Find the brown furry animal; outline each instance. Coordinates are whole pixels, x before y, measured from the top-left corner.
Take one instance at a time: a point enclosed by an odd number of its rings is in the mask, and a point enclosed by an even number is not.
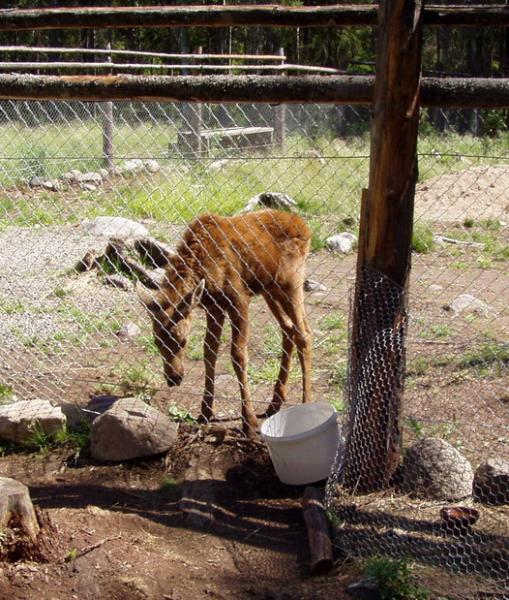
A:
[[[208,421],[213,415],[215,370],[222,329],[227,314],[232,324],[231,358],[239,382],[242,405],[243,431],[252,437],[258,425],[250,398],[247,374],[249,325],[248,309],[251,297],[261,293],[281,327],[283,349],[280,369],[267,415],[277,412],[286,398],[291,355],[295,345],[300,360],[303,384],[303,403],[311,400],[311,333],[304,310],[303,286],[305,277],[305,261],[310,247],[311,233],[305,222],[294,214],[273,210],[265,210],[232,217],[203,215],[189,225],[177,250],[167,266],[165,278],[158,291],[154,293],[138,284],[138,295],[152,317],[155,341],[163,357],[165,378],[169,386],[179,385],[183,376],[183,360],[192,309],[199,304],[205,311],[207,318],[204,352],[206,379],[200,419]]]

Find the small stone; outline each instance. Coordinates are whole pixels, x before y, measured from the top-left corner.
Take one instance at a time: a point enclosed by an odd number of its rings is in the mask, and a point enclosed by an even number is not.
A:
[[[100,173],[96,172],[85,172],[87,173],[82,173],[77,177],[77,181],[81,183],[89,183],[99,185],[102,183],[102,177]]]
[[[450,304],[443,306],[444,309],[457,315],[466,312],[472,313],[481,316],[488,316],[492,310],[489,305],[469,294],[462,294],[454,299]]]
[[[87,183],[82,183],[81,186],[83,190],[88,191],[95,191],[97,190],[97,186],[91,183]]]
[[[251,198],[246,205],[246,207],[240,212],[249,212],[263,207],[267,208],[282,209],[286,209],[290,210],[297,207],[297,204],[295,200],[286,194],[279,192],[272,192],[268,191],[257,195]]]
[[[141,330],[135,323],[131,322],[127,322],[121,327],[117,333],[118,337],[123,340],[133,339],[137,337],[141,334]]]
[[[148,230],[142,224],[123,217],[113,216],[100,216],[91,221],[86,221],[82,224],[90,234],[103,237],[115,237],[123,239],[135,236],[148,236]]]
[[[310,279],[306,279],[304,282],[304,291],[308,292],[317,293],[323,293],[327,291],[329,289],[325,285]]]
[[[161,167],[157,161],[153,159],[149,159],[144,162],[144,166],[147,171],[151,173],[155,173],[159,171]]]
[[[438,293],[442,291],[443,290],[443,286],[436,284],[431,284],[428,288],[429,291],[434,293]]]
[[[45,180],[42,185],[43,188],[53,191],[58,191],[62,188],[58,180]]]
[[[228,165],[229,161],[228,159],[221,159],[223,160],[218,160],[213,162],[209,165],[208,170],[213,172],[215,171],[219,171],[221,170]]]
[[[82,175],[81,171],[77,170],[78,169],[74,169],[65,173],[61,176],[62,179],[73,183],[77,183]]]
[[[480,465],[475,473],[473,486],[475,499],[490,505],[500,505],[509,504],[509,461],[501,458],[490,458],[487,462]]]
[[[417,497],[438,500],[444,500],[449,501],[462,499],[470,496],[472,492],[473,476],[473,470],[469,461],[461,455],[459,451],[446,441],[438,438],[422,438],[406,451],[402,466],[402,481],[401,486],[404,491]]]
[[[28,440],[33,436],[35,427],[44,434],[49,435],[53,434],[63,429],[66,423],[66,418],[59,406],[54,406],[47,400],[35,399],[33,400],[23,400],[0,407],[0,439],[8,442],[17,443],[21,443]]]
[[[382,598],[379,588],[376,581],[372,579],[366,578],[352,583],[348,585],[346,591],[352,596],[361,600],[381,600]]]
[[[136,173],[140,172],[144,170],[144,162],[140,159],[132,159],[127,161],[122,165],[121,169],[123,173]]]
[[[104,168],[100,168],[98,172],[103,180],[108,178],[109,177],[109,173],[107,169]]]
[[[349,232],[344,232],[327,238],[326,243],[327,248],[332,251],[338,251],[342,253],[347,254],[351,252],[357,242],[357,239],[355,235]]]
[[[119,461],[154,455],[165,452],[173,445],[177,438],[178,426],[167,416],[146,404],[140,400],[132,398],[118,400],[93,422],[91,433],[91,454],[95,459],[109,461]]]
[[[45,178],[38,176],[33,176],[29,181],[29,185],[32,187],[42,187],[46,181]]]
[[[108,276],[104,277],[104,283],[113,287],[127,291],[133,289],[133,284],[128,278],[118,274],[108,275]]]

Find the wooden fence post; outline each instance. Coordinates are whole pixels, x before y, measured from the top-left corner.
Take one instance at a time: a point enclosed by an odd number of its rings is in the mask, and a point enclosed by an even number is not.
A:
[[[113,133],[114,129],[113,112],[113,101],[106,101],[102,107],[102,113],[103,117],[102,121],[103,129],[103,160],[105,168],[110,172],[113,170]],[[111,63],[112,59],[111,54],[107,54],[107,62]],[[107,49],[111,51],[111,43],[107,43]]]
[[[390,340],[392,335],[400,335],[404,341],[406,318],[405,293],[391,304],[387,290],[407,290],[410,267],[414,196],[417,173],[417,158],[416,153],[419,113],[419,98],[421,63],[423,2],[419,0],[381,0],[379,7],[379,20],[376,77],[373,105],[369,183],[369,187],[363,196],[360,227],[356,286],[353,310],[350,386],[352,404],[349,434],[346,445],[342,476],[344,486],[361,494],[387,486],[400,461],[401,450],[400,411],[403,390],[404,352],[391,344],[380,343],[375,352],[373,345],[379,340]],[[381,300],[385,303],[379,307],[384,317],[374,316],[372,310]],[[373,285],[373,275],[379,278],[380,285]]]
[[[282,103],[277,105],[275,109],[274,132],[274,143],[277,148],[283,149],[285,141],[286,135],[286,104]],[[282,57],[281,62],[282,66],[284,63],[284,49],[280,48],[278,52],[281,57]]]
[[[190,108],[190,123],[191,135],[189,140],[192,151],[196,156],[201,156],[203,149],[203,140],[202,136],[203,120],[203,105],[199,101],[198,103],[192,104]],[[203,48],[199,46],[197,53],[199,55],[203,54]]]

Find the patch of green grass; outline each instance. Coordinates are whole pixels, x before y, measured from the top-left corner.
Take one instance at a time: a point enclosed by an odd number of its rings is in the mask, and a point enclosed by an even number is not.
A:
[[[420,586],[412,574],[407,561],[401,559],[397,560],[384,557],[374,557],[367,560],[364,567],[364,575],[376,582],[380,596],[384,600],[427,600],[429,597],[429,592]]]
[[[159,489],[160,494],[169,500],[176,501],[180,499],[182,495],[182,490],[180,485],[172,476],[167,474],[163,478],[160,484]]]
[[[486,343],[472,349],[456,359],[455,364],[455,369],[476,369],[477,373],[482,376],[488,374],[492,374],[494,370],[502,375],[507,370],[509,363],[509,344]]]
[[[429,254],[435,247],[435,243],[432,230],[427,224],[419,222],[414,225],[411,245],[413,251],[422,254]]]
[[[13,390],[11,386],[6,384],[0,383],[0,405],[7,404],[11,403],[13,398]]]
[[[347,382],[348,374],[348,365],[346,361],[337,361],[331,368],[328,373],[328,384],[334,387],[342,389],[344,388]]]
[[[32,433],[23,443],[18,446],[11,445],[10,451],[21,450],[27,452],[36,452],[41,453],[61,447],[66,447],[75,450],[81,451],[89,445],[91,427],[89,423],[85,421],[73,427],[69,427],[65,426],[51,434],[45,433],[36,419],[31,426]]]
[[[275,383],[279,374],[280,364],[280,359],[273,357],[268,357],[261,365],[257,365],[250,363],[248,367],[248,373],[251,384]],[[290,383],[298,380],[299,371],[295,361],[293,361],[290,369],[289,378]]]
[[[191,423],[196,423],[197,419],[186,409],[180,407],[176,405],[170,405],[167,410],[169,416],[172,420],[176,422]]]
[[[262,351],[264,356],[268,357],[272,357],[280,359],[282,354],[282,334],[280,328],[272,323],[269,323],[265,328],[263,334],[263,338]]]
[[[321,319],[320,326],[324,329],[328,331],[335,330],[347,331],[347,321],[344,314],[340,312],[334,311],[328,314],[323,318]]]
[[[26,308],[24,304],[19,300],[15,300],[1,299],[0,302],[0,313],[7,315],[18,314],[22,314],[26,312]]]
[[[119,362],[112,371],[112,375],[117,379],[119,384],[128,388],[153,388],[159,378],[154,372],[149,361],[147,360],[139,360],[135,362]]]
[[[64,562],[71,562],[75,561],[78,557],[79,554],[77,548],[71,548],[66,554],[64,558]]]
[[[410,416],[406,418],[406,423],[410,430],[414,433],[415,437],[419,438],[423,436],[425,429],[423,423],[414,417]]]
[[[409,362],[406,371],[406,375],[409,377],[418,377],[427,374],[430,369],[431,365],[430,361],[424,357],[418,357],[413,360]]]
[[[328,399],[329,402],[337,412],[342,412],[344,411],[346,407],[343,398],[333,397]]]

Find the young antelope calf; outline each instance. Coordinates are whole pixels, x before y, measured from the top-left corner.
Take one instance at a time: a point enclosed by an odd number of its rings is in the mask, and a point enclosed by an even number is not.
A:
[[[139,298],[151,314],[155,341],[163,359],[165,378],[169,386],[180,385],[184,373],[183,360],[192,309],[198,305],[206,311],[207,325],[204,345],[205,387],[200,420],[210,420],[213,416],[215,370],[221,334],[226,315],[230,318],[232,329],[231,358],[239,382],[242,405],[243,432],[252,437],[258,425],[250,398],[247,373],[249,325],[248,308],[252,296],[261,294],[280,325],[282,332],[282,355],[280,369],[272,400],[265,414],[273,414],[279,410],[286,397],[291,355],[295,345],[302,369],[303,403],[311,400],[311,333],[304,310],[303,286],[305,277],[305,261],[310,247],[311,233],[304,221],[294,214],[273,210],[265,210],[233,217],[223,217],[216,215],[201,216],[188,226],[175,254],[167,265],[165,277],[158,291],[154,292],[138,284],[137,289]]]

